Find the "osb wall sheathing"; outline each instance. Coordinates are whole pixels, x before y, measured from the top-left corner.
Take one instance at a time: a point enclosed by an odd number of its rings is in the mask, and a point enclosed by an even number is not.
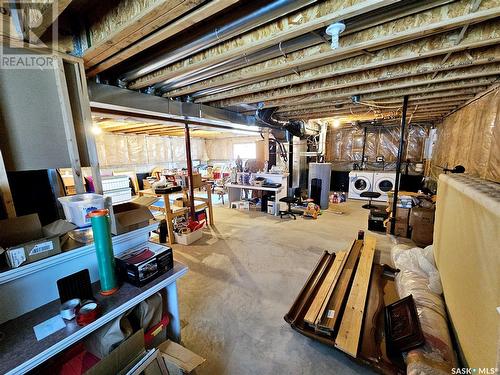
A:
[[[464,165],[466,173],[500,183],[500,89],[498,88],[488,94],[462,108],[448,117],[441,123],[437,125],[438,138],[434,149],[432,161],[432,175],[435,179],[443,171],[439,167],[448,167],[452,168],[457,165]]]

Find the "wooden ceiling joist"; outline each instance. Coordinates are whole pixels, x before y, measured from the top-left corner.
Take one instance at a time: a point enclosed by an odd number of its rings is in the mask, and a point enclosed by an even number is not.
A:
[[[365,54],[331,63],[310,69],[299,71],[299,74],[294,73],[252,84],[223,92],[221,94],[199,99],[199,101],[212,101],[230,97],[239,96],[298,84],[315,80],[330,78],[339,75],[358,72],[406,62],[468,49],[481,47],[498,43],[500,39],[500,33],[497,22],[489,22],[485,24],[476,25],[469,30],[461,44],[457,45],[454,40],[460,31],[454,30],[447,33],[417,40],[408,44],[381,49],[370,55]],[[185,95],[193,92],[236,82],[241,82],[247,79],[256,79],[260,73],[256,65],[224,74],[196,84],[167,93],[168,96],[176,96]]]
[[[291,116],[298,116],[310,112],[322,112],[326,109],[337,109],[352,105],[352,100],[345,100],[332,103],[315,103],[320,105],[311,104],[311,106],[296,106],[291,108],[289,107],[280,107],[276,114],[284,117]],[[462,95],[432,98],[428,99],[424,99],[427,97],[412,97],[409,101],[409,105],[423,105],[439,103],[446,103],[450,102],[455,103],[464,102],[475,96],[472,92],[470,95]],[[401,104],[401,100],[396,98],[392,100],[379,100],[373,101],[374,100],[365,101],[368,103],[385,106],[397,106]]]
[[[290,39],[327,26],[333,22],[354,17],[396,2],[398,0],[366,0],[353,5],[351,0],[327,0],[263,26],[241,36],[225,42],[191,57],[140,78],[130,84],[130,88],[135,89],[142,88],[185,73],[194,69],[200,69],[211,66],[235,57],[241,57]]]
[[[434,84],[447,83],[454,86],[458,81],[468,80],[483,85],[488,85],[492,83],[500,73],[499,68],[499,63],[495,63],[482,66],[476,66],[471,68],[459,69],[447,72],[440,77],[431,80],[432,74],[427,74],[401,79],[378,83],[374,83],[350,87],[327,91],[316,92],[312,89],[309,94],[304,94],[296,96],[290,96],[282,99],[270,100],[264,102],[264,107],[277,107],[285,105],[310,103],[327,100],[350,97],[354,95],[358,95],[402,89],[409,89],[413,87],[426,85],[431,82]],[[433,87],[424,87],[423,89],[429,91]],[[225,106],[225,103],[219,103],[220,106]]]
[[[435,57],[421,61],[419,60],[377,69],[369,70],[322,80],[309,82],[287,88],[266,91],[246,96],[229,99],[212,103],[218,106],[229,106],[241,103],[256,103],[269,101],[308,94],[308,93],[325,91],[386,81],[395,81],[406,78],[424,75],[435,72],[442,72],[462,70],[466,67],[472,67],[494,63],[500,61],[500,46],[477,50],[472,51],[474,58],[471,62],[466,55],[459,54],[449,59],[445,65],[441,64],[442,59],[439,57]],[[430,80],[434,82],[438,82],[436,77],[431,74]]]
[[[189,13],[177,20],[157,30],[151,34],[131,45],[129,39],[124,40],[123,43],[115,45],[110,47],[106,54],[101,54],[99,59],[95,59],[87,63],[87,67],[92,66],[87,72],[87,75],[91,77],[155,45],[160,42],[169,38],[183,31],[197,23],[223,10],[236,3],[241,0],[212,0],[198,9]]]
[[[310,109],[296,110],[298,111],[281,112],[277,114],[281,117],[288,118],[300,118],[300,116],[305,115],[316,113],[329,112],[329,111],[336,112],[340,112],[344,111],[347,112],[354,108],[358,108],[359,109],[364,108],[365,110],[369,107],[366,105],[357,105],[352,104],[348,105],[345,105],[339,108],[338,106],[328,106]],[[449,106],[457,106],[467,101],[470,96],[460,100],[446,101],[441,101],[441,100],[430,102],[409,102],[408,106],[413,108],[416,106],[423,108],[430,108],[442,106],[446,105]],[[376,106],[387,107],[394,107],[394,111],[397,108],[402,108],[401,100],[400,102],[396,102],[388,104],[375,104],[373,108],[376,108]]]
[[[363,106],[359,106],[340,110],[335,110],[325,109],[324,111],[312,112],[304,114],[297,118],[309,118],[313,117],[327,113],[331,116],[342,116],[372,114],[370,115],[386,114],[390,114],[397,115],[401,116],[401,108],[397,109],[381,108],[377,108]],[[462,103],[458,103],[454,105],[439,105],[422,107],[418,106],[409,106],[408,110],[408,114],[416,113],[429,112],[433,112],[450,111],[458,106]]]
[[[392,66],[397,69],[397,65],[411,62],[422,61],[422,69],[440,71],[441,66],[444,69],[452,69],[454,64],[469,58],[465,55],[460,57],[455,54],[453,60],[443,63],[440,55],[493,45],[500,43],[500,31],[497,23],[488,23],[488,27],[476,25],[467,35],[466,41],[458,45],[454,44],[453,39],[460,32],[456,30],[442,35],[426,38],[402,45],[391,47],[377,51],[372,55],[361,55],[311,69],[301,71],[297,74],[291,74],[226,91],[216,94],[198,98],[197,102],[210,102],[233,97],[259,93],[309,82],[332,78],[338,76],[362,72],[368,70]],[[242,81],[249,77],[255,77],[252,66],[252,75],[246,72],[234,72],[214,78],[212,81],[222,82],[224,76],[232,76],[227,80],[235,82],[237,73]],[[188,88],[182,92],[176,91],[168,94],[184,94],[192,88]],[[209,82],[197,85],[199,87],[213,87]],[[426,65],[424,59],[433,62],[432,66]],[[468,60],[471,64],[475,62]],[[474,51],[470,51],[473,56]]]
[[[65,9],[71,4],[72,0],[59,0],[45,3],[34,2],[33,5],[41,6],[43,3],[44,7],[40,9],[41,13],[41,22],[36,28],[32,29],[32,32],[39,37],[40,37],[54,24]]]
[[[246,77],[269,77],[269,75],[287,75],[293,72],[301,71],[362,54],[364,50],[375,50],[400,44],[435,34],[455,29],[462,26],[485,21],[500,16],[500,7],[487,8],[474,13],[450,18],[465,6],[462,2],[454,3],[416,15],[398,20],[385,25],[381,25],[340,39],[341,47],[333,51],[328,45],[319,45],[288,54],[286,57],[280,57],[257,64],[232,73],[239,74],[239,79],[243,79],[242,73]]]
[[[93,41],[93,45],[85,51],[83,56],[86,69],[102,61],[117,52],[153,32],[160,27],[182,15],[205,0],[173,0],[169,1],[157,0],[152,0],[141,2],[135,2],[130,0],[120,2],[117,9],[96,9],[95,13],[97,18],[90,30]],[[101,7],[106,8],[106,2],[102,2]]]

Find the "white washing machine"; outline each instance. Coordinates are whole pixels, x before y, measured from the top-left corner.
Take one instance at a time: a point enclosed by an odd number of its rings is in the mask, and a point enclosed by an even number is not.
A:
[[[396,171],[392,172],[374,172],[373,177],[373,191],[382,194],[379,198],[373,200],[388,202],[388,195],[387,193],[393,190],[395,185],[396,175]]]
[[[349,185],[348,198],[353,199],[357,199],[368,200],[368,198],[364,198],[359,195],[364,192],[369,192],[373,191],[373,176],[374,172],[366,171],[351,171],[349,174]]]

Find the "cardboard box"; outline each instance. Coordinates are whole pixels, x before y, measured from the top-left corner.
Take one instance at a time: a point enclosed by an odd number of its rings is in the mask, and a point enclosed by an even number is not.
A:
[[[196,354],[184,347],[174,342],[167,340],[158,346],[159,349],[167,367],[169,375],[180,375],[189,374],[203,363],[206,362],[204,358]]]
[[[396,219],[394,236],[403,237],[408,238],[408,231],[409,227],[408,224],[408,220],[406,220]],[[391,223],[390,219],[388,219],[386,229],[386,233],[389,234],[391,233]]]
[[[434,219],[435,211],[432,207],[431,209],[427,208],[418,207],[414,207],[411,211],[410,218],[409,222],[412,227],[420,224],[424,224],[433,225],[434,223]]]
[[[397,207],[396,214],[396,219],[399,219],[408,221],[411,209],[409,208],[403,208]]]
[[[5,251],[7,262],[11,268],[16,268],[23,264],[27,264],[61,253],[61,246],[60,237],[77,227],[63,220],[59,220],[44,227],[42,227],[37,213],[10,219],[0,220],[0,249]]]
[[[144,331],[141,329],[124,341],[118,346],[108,355],[100,360],[97,364],[84,373],[87,375],[118,374],[123,370],[132,362],[141,356],[145,352],[144,339]]]
[[[411,212],[409,223],[411,228],[411,239],[419,246],[423,247],[429,245],[433,243],[433,239],[434,219],[435,212],[434,208],[428,209],[430,208],[414,207]]]
[[[153,219],[153,215],[149,209],[149,206],[156,202],[159,198],[144,196],[135,199],[134,201],[116,205],[110,208],[111,228],[111,233],[116,235],[128,232],[137,229],[145,227],[149,224],[150,219]]]
[[[173,268],[173,252],[171,248],[166,246],[150,242],[135,247],[122,253],[115,258],[118,270],[122,279],[136,286],[141,287]]]
[[[184,197],[179,197],[174,200],[174,206],[177,207],[182,207],[180,208],[187,206],[187,202]]]
[[[193,186],[194,188],[198,188],[202,186],[202,178],[201,174],[197,173],[193,173]]]
[[[414,241],[416,245],[420,247],[424,247],[433,244],[433,234],[434,224],[420,223],[412,226],[411,237],[412,241]]]

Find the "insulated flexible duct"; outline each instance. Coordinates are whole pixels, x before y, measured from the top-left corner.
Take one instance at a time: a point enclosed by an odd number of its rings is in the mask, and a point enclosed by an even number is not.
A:
[[[192,71],[163,81],[154,85],[153,88],[163,94],[169,91],[195,83],[222,74],[280,56],[284,56],[295,51],[315,45],[320,43],[324,43],[324,39],[318,34],[310,33],[275,45],[249,55],[234,58],[212,66]],[[193,97],[195,97],[212,94],[211,88],[197,92]],[[238,82],[239,86],[242,83]]]
[[[316,2],[316,0],[278,0],[260,8],[256,11],[215,29],[211,32],[204,35],[181,47],[166,53],[150,61],[142,67],[129,71],[122,75],[119,79],[122,83],[127,83],[161,68],[176,62],[193,54],[199,52],[252,29],[262,25],[284,15]]]
[[[277,108],[260,109],[262,108],[256,110],[255,116],[257,120],[263,122],[267,126],[275,129],[284,130],[288,131],[291,134],[300,138],[303,138],[305,134],[305,123],[301,120],[291,120],[285,121],[277,120],[271,116],[276,112]]]

